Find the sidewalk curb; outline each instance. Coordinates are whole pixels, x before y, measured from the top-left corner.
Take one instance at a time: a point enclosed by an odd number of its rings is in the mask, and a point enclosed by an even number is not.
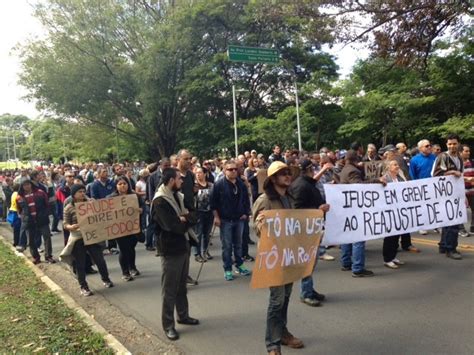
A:
[[[88,313],[77,303],[58,285],[46,275],[45,275],[43,271],[38,268],[24,255],[16,251],[14,247],[6,240],[4,236],[0,235],[0,241],[8,247],[19,257],[24,259],[26,264],[45,285],[65,303],[67,307],[75,311],[92,330],[102,335],[106,343],[116,354],[125,355],[131,355],[132,353],[115,337],[111,334],[103,327]]]
[[[438,247],[438,241],[428,239],[413,237],[412,240],[413,241],[421,244]],[[459,243],[457,249],[467,252],[474,252],[474,245],[467,244],[463,244]]]

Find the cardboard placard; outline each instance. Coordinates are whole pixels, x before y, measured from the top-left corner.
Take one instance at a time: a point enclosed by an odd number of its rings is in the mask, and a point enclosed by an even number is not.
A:
[[[256,175],[258,183],[258,193],[260,194],[264,193],[263,186],[264,182],[267,177],[267,169],[258,169]]]
[[[77,203],[76,208],[77,217],[78,221],[85,245],[98,243],[107,240],[140,233],[140,217],[138,199],[135,194],[129,194],[127,195],[114,197]]]
[[[371,180],[380,178],[382,176],[384,168],[384,162],[379,160],[380,161],[372,161],[364,162],[364,179],[367,180]]]
[[[262,211],[264,218],[261,224],[260,238],[258,244],[258,251],[252,275],[251,288],[264,288],[272,286],[278,286],[297,281],[309,275],[313,272],[317,257],[319,245],[322,237],[324,224],[324,213],[317,209],[283,209]]]

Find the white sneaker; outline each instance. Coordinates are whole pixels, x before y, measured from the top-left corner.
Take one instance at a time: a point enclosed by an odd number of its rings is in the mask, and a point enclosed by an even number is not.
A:
[[[393,263],[397,265],[403,265],[406,263],[404,262],[399,260],[399,259],[396,258],[392,260]]]
[[[461,237],[466,238],[464,237],[469,237],[469,233],[466,231],[460,231],[459,233],[458,231],[458,236]]]
[[[426,235],[429,233],[425,230],[420,230],[419,233],[421,235]]]
[[[399,268],[395,263],[394,261],[389,261],[391,262],[385,262],[384,265],[389,268],[393,269],[397,269]]]
[[[322,260],[328,261],[332,261],[335,260],[335,257],[332,256],[326,253],[324,254],[319,258]]]

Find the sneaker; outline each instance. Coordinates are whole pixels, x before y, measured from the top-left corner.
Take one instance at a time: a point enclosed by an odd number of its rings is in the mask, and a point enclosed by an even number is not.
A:
[[[403,265],[406,263],[404,262],[399,260],[399,259],[396,258],[392,260],[394,264],[395,263],[397,265]]]
[[[384,265],[389,268],[393,269],[397,269],[400,267],[397,264],[392,261],[388,262],[385,262]]]
[[[118,255],[120,253],[118,249],[114,248],[110,248],[110,254],[114,255]]]
[[[99,272],[91,267],[87,269],[86,268],[86,272],[85,270],[86,274],[92,275],[97,273]]]
[[[123,280],[129,282],[127,281],[132,281],[135,279],[129,274],[124,274],[122,277]]]
[[[421,235],[426,235],[429,233],[425,230],[420,230],[419,233]]]
[[[39,253],[43,253],[44,252],[44,248],[41,247],[37,249]]]
[[[108,280],[109,281],[104,281],[103,284],[106,288],[110,288],[114,287],[114,285],[112,281]]]
[[[234,272],[237,274],[239,274],[243,276],[247,276],[251,275],[251,271],[247,269],[244,265],[239,265],[241,266],[238,266],[236,271]]]
[[[34,258],[32,262],[36,265],[41,263],[41,262],[40,258]]]
[[[207,261],[208,260],[204,259],[201,255],[196,255],[195,257],[195,261],[199,263],[203,263]]]
[[[287,331],[282,335],[281,340],[281,344],[289,347],[297,349],[298,348],[302,348],[304,347],[304,343],[299,339],[293,336],[290,332]]]
[[[458,252],[455,250],[453,251],[447,251],[446,254],[447,257],[455,260],[460,260],[462,259],[462,255]]]
[[[363,270],[359,272],[354,272],[352,273],[352,277],[370,277],[374,276],[374,273],[372,271],[364,269],[365,270]]]
[[[464,231],[459,231],[458,236],[461,237],[466,238],[464,237],[469,237],[469,233],[467,231],[463,230]]]
[[[253,256],[248,255],[247,255],[242,258],[242,259],[247,262],[252,262],[256,260],[252,257]]]
[[[224,273],[225,279],[227,281],[232,281],[234,278],[232,272],[233,271],[225,271],[225,275]]]
[[[321,294],[313,290],[313,298],[314,298],[319,301],[324,301],[326,297],[324,294]]]
[[[130,272],[131,276],[134,277],[139,276],[141,273],[136,269],[132,269]]]
[[[186,279],[187,286],[188,285],[193,286],[198,285],[198,282],[194,280],[191,276],[188,275]]]
[[[249,239],[248,244],[251,245],[255,245],[255,242],[251,239]]]
[[[208,251],[204,253],[206,254],[204,255],[207,260],[212,260],[213,258],[213,257]]]
[[[309,298],[309,297],[307,298],[300,298],[300,300],[301,302],[306,304],[312,307],[316,307],[321,306],[321,302],[314,298]]]
[[[16,249],[16,251],[20,252],[24,252],[25,251],[25,247],[21,246],[17,246]]]
[[[342,266],[341,269],[341,271],[351,271],[352,267],[350,266]]]
[[[56,262],[56,261],[51,255],[50,257],[46,257],[45,260],[47,263],[51,264],[55,264]]]
[[[154,247],[146,247],[146,250],[149,251],[156,251],[156,248]]]
[[[326,253],[324,254],[319,258],[322,260],[329,261],[331,261],[335,260],[335,257],[330,255]]]
[[[436,228],[433,230],[435,233],[441,233],[440,229]]]
[[[82,296],[87,297],[93,295],[92,291],[87,287],[82,287],[80,292]]]

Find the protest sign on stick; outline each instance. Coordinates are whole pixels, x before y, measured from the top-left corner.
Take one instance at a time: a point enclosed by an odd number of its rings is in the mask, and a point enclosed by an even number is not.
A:
[[[380,161],[372,161],[364,162],[364,179],[367,180],[371,180],[380,178],[383,174],[384,162],[379,160]]]
[[[463,179],[452,176],[446,176],[396,183],[391,183],[384,187],[380,184],[325,184],[324,186],[327,203],[332,207],[326,215],[325,243],[329,245],[345,244],[374,239],[418,231],[465,223],[467,219],[467,215],[465,207],[465,189]]]
[[[251,288],[263,288],[282,285],[296,281],[310,275],[313,271],[324,226],[324,214],[321,210],[309,209],[293,210],[284,209],[276,210],[261,211],[264,216],[258,244],[258,251],[252,275]]]
[[[260,194],[264,193],[263,187],[265,179],[267,178],[267,169],[258,169],[257,173],[256,173],[258,185],[258,193]]]
[[[129,194],[127,195],[76,203],[76,211],[78,221],[85,245],[93,244],[107,240],[140,233],[139,212],[138,200],[136,194]]]

